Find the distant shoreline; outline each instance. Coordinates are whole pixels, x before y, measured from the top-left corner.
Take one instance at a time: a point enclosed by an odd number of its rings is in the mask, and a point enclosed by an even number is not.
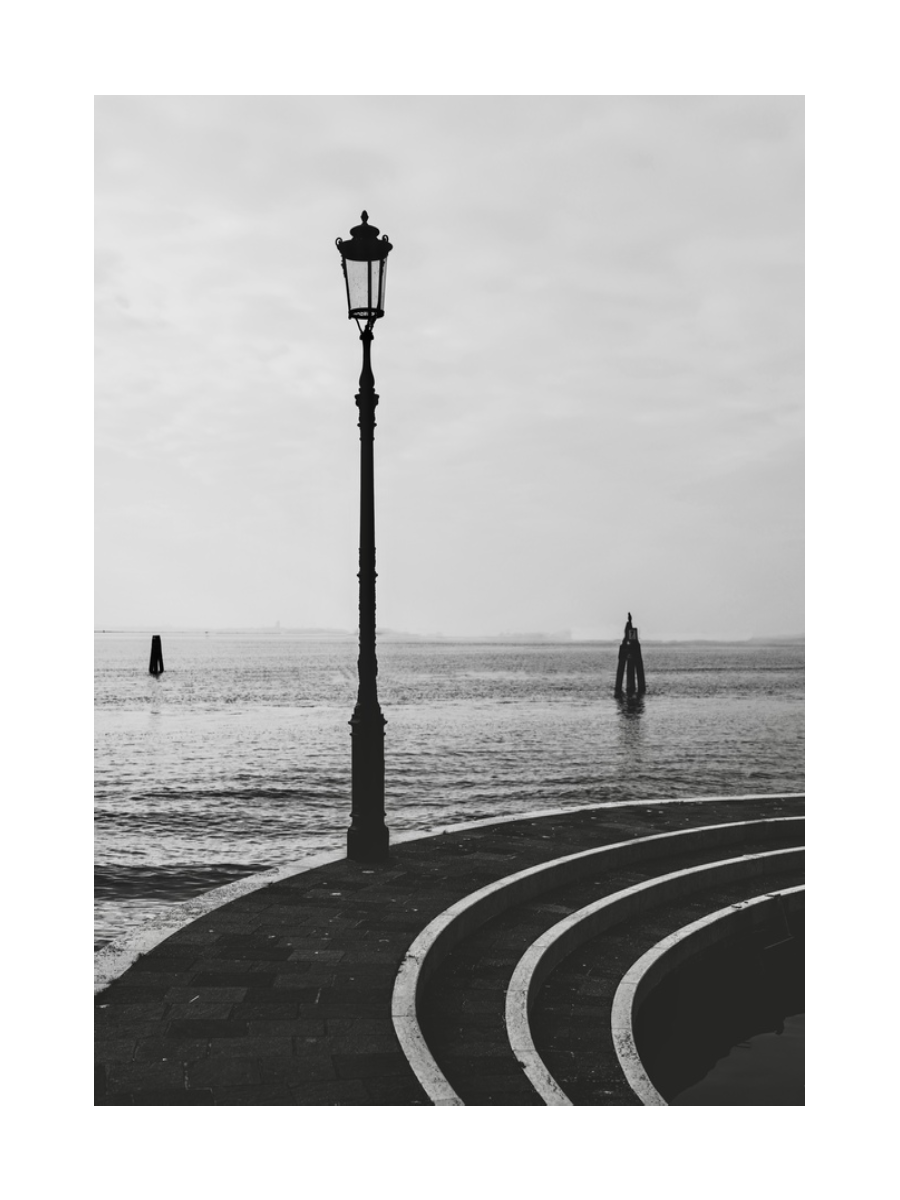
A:
[[[348,642],[357,642],[357,632],[338,629],[311,629],[236,627],[203,629],[159,626],[138,628],[122,627],[95,629],[93,635],[132,636],[148,637],[152,634],[199,637],[247,636],[276,638],[282,636],[297,640]],[[377,639],[383,643],[565,645],[618,645],[619,638],[574,638],[570,635],[533,633],[460,636],[435,634],[423,635],[387,630],[377,630]],[[644,645],[805,645],[805,635],[788,636],[774,635],[770,637],[725,638],[641,639]]]

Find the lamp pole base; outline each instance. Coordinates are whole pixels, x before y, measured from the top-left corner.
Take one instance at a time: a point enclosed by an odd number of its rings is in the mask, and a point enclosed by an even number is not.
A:
[[[350,827],[347,832],[347,858],[354,861],[368,863],[386,862],[389,857],[389,831],[384,825],[370,829]]]
[[[351,782],[352,804],[351,821],[347,838],[347,857],[356,861],[369,862],[387,861],[388,856],[389,832],[385,822],[384,795],[384,731],[386,723],[374,694],[370,694],[368,699],[360,699],[349,723],[351,730]]]

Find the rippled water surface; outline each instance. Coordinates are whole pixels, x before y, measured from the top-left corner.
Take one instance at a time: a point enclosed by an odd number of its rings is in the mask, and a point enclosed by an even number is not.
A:
[[[617,701],[612,694],[619,648],[605,644],[383,643],[379,645],[379,694],[386,725],[386,801],[388,825],[397,831],[543,808],[646,797],[722,795],[804,790],[804,649],[802,645],[643,644],[648,693],[638,702]],[[165,905],[263,868],[344,846],[350,806],[350,718],[356,697],[356,646],[351,640],[327,642],[286,635],[163,634],[164,674],[156,680],[148,674],[150,637],[98,633],[95,646],[96,945],[127,932]]]

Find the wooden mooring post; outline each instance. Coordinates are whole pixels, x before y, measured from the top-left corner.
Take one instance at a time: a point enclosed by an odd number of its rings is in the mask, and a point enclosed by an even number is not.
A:
[[[646,691],[643,663],[637,628],[633,626],[631,614],[629,611],[622,642],[620,646],[615,688],[616,697],[623,695],[623,680],[625,684],[625,691],[630,695],[636,692],[639,696]]]
[[[158,676],[164,671],[161,641],[160,635],[152,635],[149,671],[151,675]]]

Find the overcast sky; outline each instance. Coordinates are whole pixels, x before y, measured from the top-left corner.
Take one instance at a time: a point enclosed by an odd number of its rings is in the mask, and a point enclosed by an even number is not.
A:
[[[696,98],[112,98],[96,101],[96,234],[97,278],[95,623],[98,628],[357,627],[359,339],[348,319],[335,237],[347,237],[363,209],[392,242],[385,318],[376,325],[372,364],[380,400],[375,444],[379,626],[418,633],[471,634],[568,630],[576,637],[619,637],[628,609],[645,639],[796,634],[804,630],[803,262],[804,114],[801,97]]]

